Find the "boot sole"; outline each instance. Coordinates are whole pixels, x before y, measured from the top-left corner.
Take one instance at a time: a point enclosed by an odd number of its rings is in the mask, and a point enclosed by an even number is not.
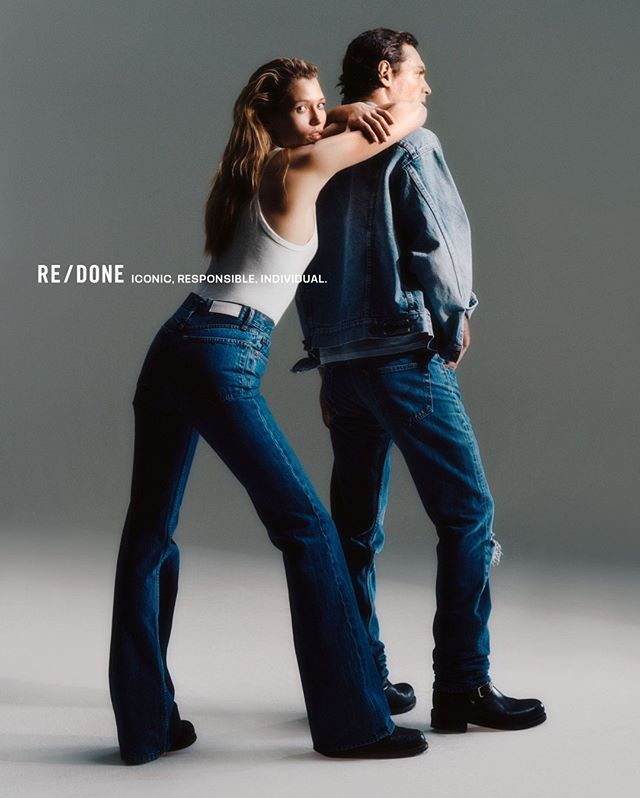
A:
[[[334,752],[317,752],[329,758],[360,759],[382,759],[405,758],[415,756],[424,752],[428,747],[428,743],[425,741],[419,745],[411,748],[392,750],[387,751],[381,750],[369,753],[365,751],[361,752],[347,750]]]
[[[463,719],[453,716],[442,715],[432,710],[431,723],[431,728],[440,733],[466,733],[468,724],[493,729],[507,731],[523,730],[534,727],[541,724],[546,721],[547,717],[545,712],[519,723],[514,723],[498,725],[477,722]]]

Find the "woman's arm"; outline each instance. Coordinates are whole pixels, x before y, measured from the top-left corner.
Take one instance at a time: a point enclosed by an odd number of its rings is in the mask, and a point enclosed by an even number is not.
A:
[[[324,138],[343,132],[347,129],[361,131],[370,142],[384,142],[390,133],[390,126],[395,122],[387,106],[377,106],[364,102],[356,102],[343,105],[330,109],[327,113],[327,121],[322,136]]]
[[[360,130],[349,130],[311,144],[287,149],[272,158],[263,175],[260,197],[261,206],[268,222],[279,235],[292,242],[301,244],[308,241],[313,229],[313,217],[312,210],[319,193],[330,178],[339,171],[376,155],[422,125],[426,118],[426,107],[420,103],[401,102],[391,104],[385,108],[392,116],[394,120],[384,141],[370,142]]]
[[[370,109],[373,107],[363,102],[357,102],[336,106],[326,111],[327,115],[326,124],[339,123],[346,125],[349,117],[354,110],[359,110]]]
[[[369,141],[360,130],[350,130],[318,141],[314,144],[296,148],[289,150],[290,158],[289,169],[294,173],[290,175],[295,179],[296,172],[321,180],[322,185],[339,171],[376,155],[422,125],[426,118],[426,108],[422,103],[398,102],[386,106],[383,110],[389,113],[394,121],[389,127],[389,132],[384,141]]]

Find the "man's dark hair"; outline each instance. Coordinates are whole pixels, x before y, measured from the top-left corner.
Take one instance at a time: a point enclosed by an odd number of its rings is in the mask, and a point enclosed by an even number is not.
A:
[[[368,95],[381,85],[378,76],[377,69],[380,61],[387,60],[395,73],[402,59],[402,45],[407,44],[417,48],[418,43],[416,37],[408,32],[399,32],[384,28],[376,28],[362,33],[349,44],[343,60],[342,71],[338,85],[343,96],[343,103],[353,102]]]

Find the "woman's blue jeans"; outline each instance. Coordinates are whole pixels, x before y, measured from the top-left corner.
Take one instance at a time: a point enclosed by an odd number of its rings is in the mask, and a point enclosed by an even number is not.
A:
[[[314,748],[325,752],[356,747],[379,740],[393,730],[381,681],[359,613],[337,532],[296,457],[270,413],[258,388],[267,360],[273,321],[255,310],[244,306],[238,318],[209,312],[210,302],[191,293],[172,318],[161,327],[146,357],[135,393],[135,446],[131,498],[118,556],[109,671],[110,686],[122,759],[131,764],[154,760],[167,750],[180,722],[167,662],[167,652],[178,583],[179,552],[174,537],[180,505],[198,439],[201,435],[244,485],[274,545],[282,552],[289,594],[294,640]]]
[[[331,495],[331,512],[341,537],[359,605],[381,676],[389,675],[375,607],[375,557],[384,544],[383,522],[390,471],[390,448],[395,442],[406,462],[425,509],[434,524],[438,535],[436,592],[437,608],[433,626],[435,644],[433,658],[436,690],[462,693],[487,682],[489,670],[489,642],[488,621],[491,609],[489,570],[495,545],[492,526],[494,505],[480,458],[478,445],[461,397],[455,372],[446,367],[441,357],[425,350],[326,365],[323,375],[324,396],[331,416],[331,435],[334,454]]]

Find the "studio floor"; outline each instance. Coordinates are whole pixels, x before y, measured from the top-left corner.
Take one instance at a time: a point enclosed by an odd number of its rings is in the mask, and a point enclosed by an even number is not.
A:
[[[335,761],[312,752],[292,646],[283,573],[275,549],[261,556],[183,545],[181,584],[169,657],[181,714],[194,722],[200,739],[189,749],[136,768],[121,765],[107,688],[107,660],[115,545],[112,535],[99,544],[52,535],[45,538],[11,534],[3,542],[0,590],[4,617],[0,634],[0,794],[9,798],[58,798],[200,796],[306,796],[378,796],[401,795],[494,798],[630,795],[638,791],[638,710],[640,699],[637,583],[630,571],[571,566],[513,563],[507,556],[493,573],[492,674],[497,687],[509,695],[542,697],[548,709],[548,723],[527,731],[501,732],[470,727],[468,734],[439,736],[429,729],[431,622],[433,611],[433,561],[392,555],[380,559],[379,607],[394,680],[414,683],[418,696],[417,708],[397,721],[424,730],[430,743],[428,753],[412,759],[389,761]]]

